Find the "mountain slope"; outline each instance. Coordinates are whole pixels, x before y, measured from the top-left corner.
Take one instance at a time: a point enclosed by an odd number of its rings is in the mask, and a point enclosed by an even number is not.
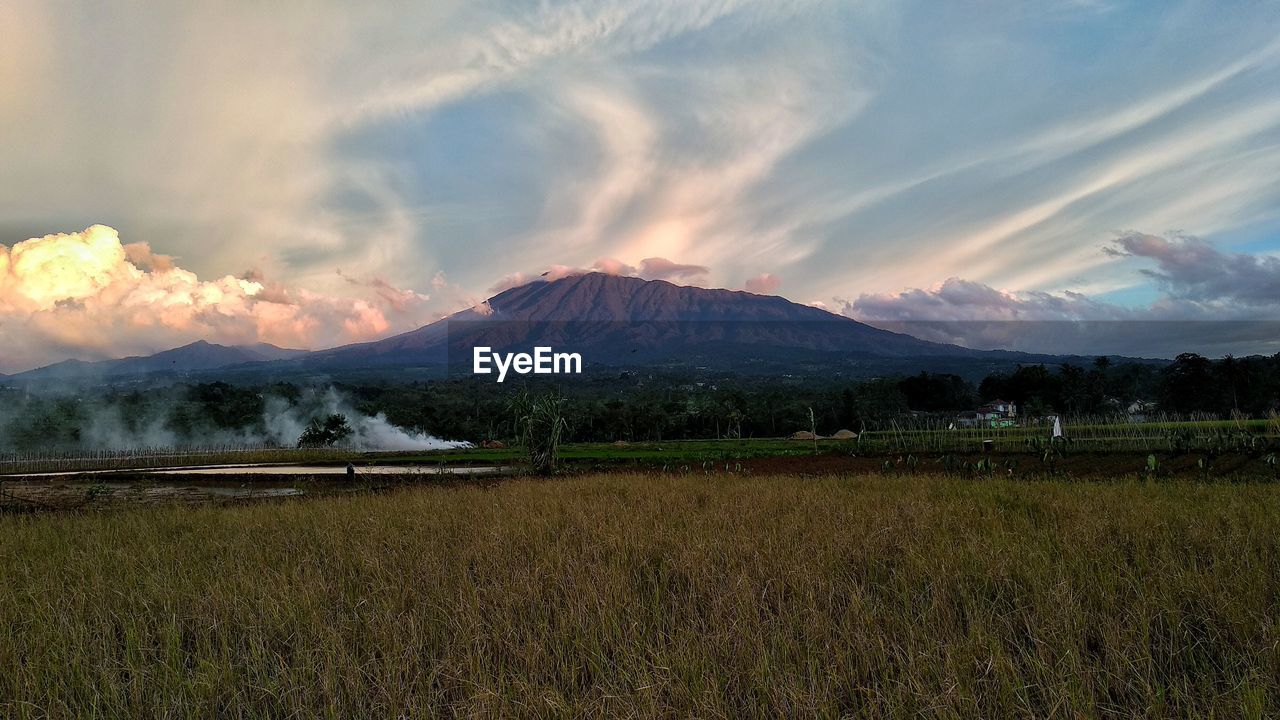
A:
[[[305,365],[337,367],[360,365],[427,365],[470,362],[471,348],[483,345],[502,352],[527,351],[539,344],[560,351],[580,351],[587,363],[620,364],[686,359],[735,361],[759,358],[784,360],[787,356],[838,353],[881,358],[910,357],[981,358],[990,353],[920,340],[907,335],[878,329],[829,312],[776,297],[737,291],[678,286],[667,282],[592,273],[546,282],[538,282],[501,292],[481,306],[392,338],[314,353],[298,361]]]
[[[222,346],[201,341],[150,356],[95,362],[68,361],[9,377],[9,381],[119,380],[161,373],[200,373],[205,380],[232,373],[284,380],[297,374],[420,371],[433,376],[446,367],[470,366],[473,348],[486,345],[496,352],[528,352],[539,345],[581,354],[586,366],[694,366],[777,374],[803,368],[808,372],[848,371],[860,376],[913,373],[923,370],[955,372],[974,377],[1018,363],[1058,363],[1070,358],[1003,351],[982,351],[933,342],[869,326],[846,317],[777,297],[727,290],[679,286],[663,281],[590,273],[508,289],[477,306],[415,330],[381,340],[314,352],[281,349],[270,345]]]
[[[118,379],[125,376],[142,375],[164,372],[182,373],[215,369],[241,364],[294,358],[305,355],[307,351],[286,349],[263,343],[241,346],[224,346],[201,341],[148,356],[138,356],[92,362],[69,360],[10,376],[10,380],[82,380],[102,378]]]

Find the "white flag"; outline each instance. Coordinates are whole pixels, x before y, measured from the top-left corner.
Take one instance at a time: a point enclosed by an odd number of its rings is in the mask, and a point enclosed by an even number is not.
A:
[[[1055,416],[1054,421],[1052,435],[1054,438],[1058,438],[1063,437],[1062,427],[1060,422],[1060,418]]]

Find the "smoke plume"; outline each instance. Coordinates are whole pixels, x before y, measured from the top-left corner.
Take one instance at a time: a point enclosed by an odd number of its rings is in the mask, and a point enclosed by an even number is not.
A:
[[[332,387],[296,390],[281,394],[215,384],[189,387],[181,386],[118,394],[110,390],[97,397],[71,392],[48,392],[25,396],[13,390],[0,390],[9,396],[0,406],[0,452],[99,450],[125,451],[146,448],[239,447],[294,447],[311,421],[337,414],[344,416],[353,433],[337,446],[358,451],[430,450],[463,447],[470,443],[441,439],[421,430],[406,429],[393,424],[381,413],[371,415],[358,411],[346,397]]]

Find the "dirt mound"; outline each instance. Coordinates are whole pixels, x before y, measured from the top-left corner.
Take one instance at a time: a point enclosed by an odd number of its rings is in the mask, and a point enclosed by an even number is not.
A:
[[[859,436],[854,432],[847,429],[842,429],[830,436],[834,439],[844,440],[847,439],[855,439]]]
[[[814,440],[820,437],[811,432],[807,431],[798,431],[789,436],[789,439],[794,440]]]

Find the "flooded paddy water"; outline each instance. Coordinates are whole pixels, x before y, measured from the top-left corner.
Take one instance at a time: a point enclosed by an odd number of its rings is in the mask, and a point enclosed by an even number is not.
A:
[[[308,496],[320,496],[372,491],[421,482],[466,481],[495,476],[507,469],[495,466],[374,465],[356,468],[354,480],[348,479],[346,465],[290,465],[243,464],[237,465],[98,471],[73,471],[0,476],[0,511],[23,512],[81,509],[98,509],[175,504],[220,504]]]

